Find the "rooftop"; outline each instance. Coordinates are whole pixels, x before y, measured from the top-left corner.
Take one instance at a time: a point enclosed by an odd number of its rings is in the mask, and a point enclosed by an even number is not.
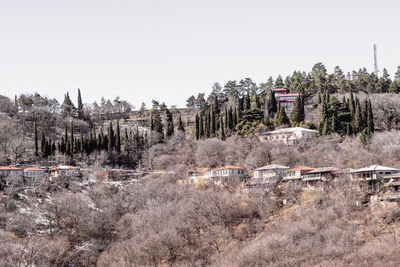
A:
[[[298,167],[293,168],[285,171],[288,172],[293,172],[298,170],[302,170],[309,171],[315,170],[316,169],[311,167],[305,166],[300,166]]]
[[[271,164],[273,165],[269,165],[261,167],[254,169],[255,171],[262,170],[278,169],[289,169],[289,167],[281,165],[275,164]]]
[[[333,167],[320,167],[322,168],[317,168],[313,170],[308,172],[308,174],[319,173],[330,172],[334,172],[338,170],[337,168]]]
[[[227,166],[220,167],[216,169],[213,170],[221,170],[232,169],[241,170],[245,170],[245,168],[236,166],[229,165]]]
[[[272,90],[275,92],[280,92],[287,91],[287,89],[285,88],[276,88]]]
[[[363,172],[384,171],[400,171],[400,169],[389,167],[377,165],[370,165],[370,166],[358,169],[356,169],[349,172],[352,173]]]
[[[42,169],[35,167],[27,167],[29,168],[25,168],[24,171],[42,171]]]
[[[301,127],[292,127],[290,128],[283,128],[268,132],[266,134],[284,133],[293,132],[302,131],[307,132],[318,133],[318,131],[316,130],[309,129]]]
[[[23,169],[13,166],[0,166],[0,170],[21,170]]]
[[[54,168],[54,169],[58,170],[62,170],[75,169],[79,169],[79,167],[68,165],[69,166],[64,165],[60,165]]]

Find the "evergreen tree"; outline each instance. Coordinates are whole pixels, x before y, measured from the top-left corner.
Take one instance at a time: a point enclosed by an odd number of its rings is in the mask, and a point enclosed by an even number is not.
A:
[[[298,95],[300,96],[296,98],[290,117],[291,120],[294,126],[298,124],[304,120],[304,104],[302,100],[302,95]]]
[[[64,98],[64,101],[61,107],[62,109],[62,113],[63,117],[69,117],[67,116],[73,117],[75,113],[75,107],[73,103],[70,98],[68,91]]]
[[[360,105],[358,101],[356,101],[355,112],[353,120],[353,128],[356,133],[361,131],[362,123],[362,118],[361,109]]]
[[[238,121],[237,110],[237,108],[235,107],[233,114],[233,128],[235,128],[238,123],[239,119]]]
[[[200,126],[199,117],[197,113],[195,119],[196,128],[195,130],[196,140],[199,140],[200,138]]]
[[[290,123],[289,118],[287,117],[285,109],[279,105],[278,106],[278,112],[276,118],[276,123],[279,125],[289,125]]]
[[[368,128],[365,128],[365,129],[361,131],[361,133],[359,137],[360,142],[364,145],[367,145],[370,141],[371,137],[371,133],[368,130]]]
[[[229,126],[228,121],[228,113],[227,106],[225,106],[224,119],[225,117],[224,122],[224,129],[227,130]]]
[[[182,121],[181,116],[179,116],[178,127],[178,131],[186,132],[185,131],[185,129]],[[196,130],[196,140],[197,138],[197,128]],[[196,127],[198,127],[198,126],[196,123]],[[195,122],[197,123],[197,121]]]
[[[321,134],[323,136],[325,136],[329,135],[330,131],[328,123],[328,119],[325,119],[323,123],[323,126]]]
[[[166,131],[166,135],[167,137],[171,137],[174,133],[174,126],[172,113],[168,110],[170,109],[166,109],[166,120],[167,124]]]
[[[337,122],[336,121],[336,116],[334,113],[331,120],[332,121],[331,130],[332,132],[336,132],[337,128],[336,127]]]
[[[346,134],[347,136],[351,136],[352,134],[351,129],[351,125],[349,122],[346,126]]]
[[[115,145],[115,149],[117,152],[121,152],[121,144],[120,129],[119,120],[117,120],[116,133]]]
[[[74,130],[74,125],[72,121],[70,121],[70,148],[71,156],[75,151],[75,145]]]
[[[373,133],[374,131],[374,124],[373,113],[371,104],[370,100],[368,100],[367,117],[367,126],[369,133]]]
[[[229,129],[233,130],[234,126],[233,119],[233,111],[231,106],[228,111],[228,125]]]
[[[77,109],[78,113],[78,117],[79,119],[83,119],[83,104],[81,96],[81,92],[79,88],[78,89],[78,105]]]
[[[203,114],[200,114],[199,127],[199,138],[203,138],[205,137],[204,130]]]
[[[269,113],[270,115],[276,113],[277,111],[277,105],[278,105],[277,101],[275,97],[275,93],[271,90],[269,90],[268,93],[267,97]]]
[[[349,101],[349,108],[351,116],[353,117],[355,112],[355,107],[354,103],[353,94],[354,93],[350,92]]]
[[[216,121],[215,114],[216,110],[215,110],[214,106],[211,106],[211,132],[212,136],[214,136],[216,132]]]
[[[112,122],[109,123],[108,132],[108,150],[107,148],[108,152],[109,152],[113,151],[114,147],[114,133],[113,129]]]
[[[38,151],[38,140],[37,125],[36,118],[34,121],[34,135],[35,151],[35,156],[39,156]]]
[[[224,121],[222,116],[221,115],[220,122],[220,139],[224,141],[226,139],[224,127]]]
[[[321,98],[321,94],[320,90],[318,90],[317,99],[316,97],[316,102],[317,104],[321,104],[322,100]]]
[[[42,130],[41,135],[41,154],[42,158],[47,158],[46,147],[46,141],[45,134]]]

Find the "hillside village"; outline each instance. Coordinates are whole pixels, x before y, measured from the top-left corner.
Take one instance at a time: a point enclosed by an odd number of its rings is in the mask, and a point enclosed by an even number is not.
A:
[[[249,78],[238,81],[228,81],[223,87],[215,83],[208,97],[203,93],[188,98],[186,108],[178,108],[153,99],[151,108],[144,104],[138,109],[119,97],[113,100],[100,99],[99,103],[84,104],[80,89],[76,106],[67,92],[61,105],[57,100],[35,93],[16,96],[14,101],[1,96],[0,147],[0,237],[4,244],[0,246],[1,266],[34,264],[39,266],[231,266],[233,258],[236,266],[295,265],[348,265],[372,262],[390,265],[397,262],[394,252],[398,250],[400,186],[400,110],[397,79],[390,82],[361,70],[353,78],[341,76],[339,71],[328,76],[322,64],[316,64],[309,76],[296,72],[285,80],[279,77],[258,85]],[[367,79],[372,87],[363,88],[361,81]]]

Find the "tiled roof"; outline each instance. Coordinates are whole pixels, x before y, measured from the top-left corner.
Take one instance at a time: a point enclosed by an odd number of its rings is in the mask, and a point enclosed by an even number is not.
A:
[[[378,171],[400,171],[400,169],[383,166],[377,165],[370,165],[370,166],[358,169],[356,169],[349,172],[352,173],[361,172]]]
[[[221,170],[232,169],[245,170],[245,168],[236,166],[229,165],[227,166],[220,167],[216,169],[213,170]]]
[[[25,168],[24,171],[42,171],[42,169],[35,167],[27,167],[29,168]]]
[[[23,169],[13,166],[0,166],[0,170],[21,170]]]
[[[317,168],[309,172],[308,173],[308,174],[317,173],[332,172],[337,171],[338,169],[334,167],[320,167],[322,168]]]
[[[301,127],[293,127],[289,128],[283,128],[268,132],[265,134],[274,133],[284,133],[291,132],[302,131],[309,132],[318,133],[318,131]]]
[[[271,164],[273,165],[269,165],[261,167],[254,169],[255,171],[262,170],[277,169],[289,169],[289,167],[281,165],[275,164]]]
[[[67,165],[69,166],[62,165],[60,165],[56,167],[53,169],[58,170],[62,170],[75,169],[79,169],[79,167],[73,166]]]
[[[296,167],[288,170],[285,172],[291,172],[299,170],[302,170],[311,171],[316,169],[311,167],[305,166],[298,166],[300,167]]]

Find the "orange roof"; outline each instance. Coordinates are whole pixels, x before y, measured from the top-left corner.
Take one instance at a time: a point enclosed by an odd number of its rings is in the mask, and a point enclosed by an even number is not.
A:
[[[303,170],[308,171],[314,170],[316,169],[311,167],[305,166],[298,166],[300,167],[296,167],[288,170],[285,172],[291,172],[299,170]]]
[[[232,169],[245,170],[245,168],[236,166],[229,165],[227,166],[220,167],[214,170],[219,170]]]
[[[23,169],[13,166],[0,166],[0,170],[21,170]]]
[[[25,168],[24,171],[42,171],[42,169],[35,167],[27,167],[29,168]]]

